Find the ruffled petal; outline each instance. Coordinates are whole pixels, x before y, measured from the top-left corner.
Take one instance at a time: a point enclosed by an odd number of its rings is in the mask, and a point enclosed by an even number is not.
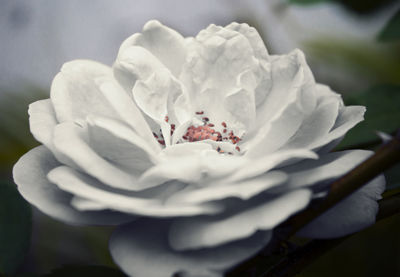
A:
[[[322,137],[311,145],[310,146],[312,149],[319,150],[319,152],[326,153],[333,149],[341,140],[348,131],[360,122],[364,120],[364,114],[367,109],[363,106],[344,106],[340,108],[339,114],[333,127],[327,135]]]
[[[138,194],[115,190],[108,190],[100,183],[96,179],[65,166],[60,166],[50,171],[48,175],[49,180],[54,183],[63,190],[73,194],[101,204],[110,209],[133,214],[145,216],[160,217],[168,217],[191,216],[205,214],[212,214],[220,211],[220,207],[213,204],[191,205],[182,205],[176,206],[170,205],[166,205],[159,199],[153,198],[147,199],[142,197]]]
[[[128,46],[121,49],[118,54],[117,58],[113,66],[113,70],[114,76],[126,91],[127,93],[131,93],[132,89],[134,86],[137,80],[145,80],[149,78],[153,72],[158,70],[167,69],[151,52],[144,48],[139,46]]]
[[[189,120],[192,115],[192,109],[191,111],[189,100],[184,92],[180,82],[172,76],[170,72],[166,70],[158,70],[151,75],[148,79],[137,81],[132,91],[135,101],[143,112],[159,124],[164,121],[167,115],[169,118],[169,123],[181,124]],[[179,108],[179,112],[175,113],[175,107]],[[179,102],[177,103],[178,98],[179,98]]]
[[[129,92],[129,94],[124,91],[121,86],[118,85],[115,80],[110,80],[106,78],[97,79],[97,83],[104,97],[106,98],[110,105],[123,121],[130,126],[142,137],[156,150],[160,150],[161,148],[159,144],[155,139],[150,128],[145,119],[142,113],[139,109],[134,102],[133,98]]]
[[[230,176],[225,180],[231,182],[238,180],[249,178],[260,175],[267,172],[272,169],[277,168],[289,164],[291,164],[303,159],[317,159],[318,155],[311,151],[307,149],[295,149],[291,150],[286,150],[278,151],[272,154],[256,159],[247,159],[247,162]]]
[[[323,239],[341,237],[361,230],[375,223],[375,218],[379,208],[377,200],[381,199],[381,195],[385,188],[385,179],[383,175],[379,176],[340,202],[323,214],[315,219],[309,224],[299,231],[296,235],[312,238]]]
[[[142,188],[138,186],[137,178],[131,174],[124,171],[120,168],[98,155],[88,144],[87,131],[73,123],[68,122],[57,125],[54,132],[54,145],[57,152],[63,155],[63,159],[66,160],[68,165],[74,168],[78,168],[82,171],[85,172],[98,179],[102,182],[113,187],[130,190],[137,190]]]
[[[90,116],[87,118],[88,128],[88,143],[93,150],[102,157],[110,161],[119,166],[124,170],[138,176],[157,162],[156,152],[147,144],[147,142],[127,126],[117,121],[103,117]]]
[[[163,25],[158,20],[152,20],[147,22],[143,28],[142,33],[137,33],[128,38],[122,44],[120,50],[121,51],[131,46],[140,46],[146,49],[165,65],[171,72],[175,76],[179,76],[186,56],[185,41],[183,37],[176,31]]]
[[[247,38],[251,45],[255,54],[256,59],[268,60],[269,56],[268,57],[268,52],[262,39],[257,30],[253,27],[252,27],[245,23],[240,24],[235,22],[234,22],[224,27],[227,29],[236,31],[240,33]]]
[[[110,243],[110,249],[113,259],[122,269],[126,273],[131,276],[140,277],[171,277],[179,273],[189,277],[222,277],[225,270],[255,254],[264,247],[270,238],[269,234],[260,232],[249,238],[209,249],[204,249],[193,251],[174,251],[169,245],[167,236],[169,224],[168,222],[159,220],[156,221],[143,219],[131,224],[122,226],[116,229],[111,238]]]
[[[288,178],[286,174],[278,171],[273,171],[258,177],[234,183],[226,183],[223,178],[218,184],[218,181],[213,182],[204,187],[194,188],[188,187],[172,195],[167,201],[170,202],[195,203],[199,203],[235,197],[243,200],[247,200],[270,188],[286,182]]]
[[[174,250],[183,250],[194,249],[219,245],[232,241],[248,237],[252,235],[258,230],[270,230],[293,214],[305,208],[308,204],[313,193],[309,190],[304,189],[292,191],[258,205],[233,214],[210,217],[198,217],[178,219],[174,220],[169,231],[169,241]]]
[[[317,89],[316,94],[318,97],[317,107],[309,116],[305,118],[295,135],[291,137],[289,141],[281,148],[283,149],[291,149],[307,147],[327,135],[334,125],[339,112],[339,108],[342,101],[340,95],[333,92],[327,86],[317,85],[316,88]]]
[[[341,176],[349,171],[373,154],[373,151],[361,150],[350,150],[346,151],[334,152],[322,155],[316,160],[307,160],[297,164],[279,169],[287,173],[290,178],[286,185],[280,188],[279,191],[307,186],[321,186]]]
[[[179,180],[179,181],[191,184],[201,183],[203,184],[208,182],[206,181],[226,176],[234,172],[244,164],[245,160],[239,157],[223,155],[214,150],[205,150],[193,148],[190,155],[179,156],[168,155],[168,158],[151,168],[142,175],[140,179],[140,182],[149,186],[154,186],[172,180]],[[211,148],[210,144],[204,145],[206,143],[201,143],[202,146]]]
[[[286,55],[278,56],[271,56],[271,73],[272,87],[262,102],[257,105],[257,123],[259,128],[264,125],[269,121],[273,120],[293,99],[292,94],[303,92],[303,97],[298,97],[298,104],[305,111],[311,112],[314,108],[316,103],[316,98],[314,94],[314,87],[315,83],[314,78],[305,60],[304,53],[297,49]]]
[[[76,60],[64,64],[61,69],[52,82],[50,98],[53,104],[56,115],[59,122],[74,121],[78,119],[83,119],[89,114],[93,114],[102,115],[115,118],[117,115],[99,89],[96,78],[107,78],[112,79],[112,72],[110,67],[101,64],[94,61],[84,60]]]
[[[41,211],[50,216],[67,223],[74,224],[80,224],[115,225],[130,221],[133,217],[116,212],[111,211],[91,212],[81,212],[71,207],[70,203],[72,195],[61,190],[54,184],[50,182],[46,177],[49,171],[60,165],[49,150],[42,145],[31,150],[19,159],[13,169],[14,180],[18,187],[18,189],[22,196]]]
[[[53,149],[53,145],[52,141],[54,129],[58,122],[57,121],[54,109],[50,100],[51,99],[46,99],[37,101],[29,105],[29,111],[28,109],[29,116],[29,120],[30,130],[36,140],[40,142],[50,149]]]

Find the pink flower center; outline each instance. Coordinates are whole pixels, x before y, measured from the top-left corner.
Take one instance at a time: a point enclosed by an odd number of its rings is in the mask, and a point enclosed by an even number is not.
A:
[[[201,121],[203,125],[192,125],[188,127],[185,134],[180,138],[184,141],[189,142],[193,142],[205,140],[211,140],[217,142],[230,142],[233,144],[237,144],[242,139],[235,135],[233,130],[230,130],[226,122],[221,122],[219,128],[215,127],[214,123],[210,123],[210,119],[204,116],[204,111],[199,111],[195,114]],[[161,145],[165,145],[164,137],[163,136],[161,130],[159,135],[153,133],[154,136],[158,141]],[[171,128],[171,135],[173,135],[175,128],[175,124],[170,124]],[[217,147],[217,151],[224,154],[224,151],[219,147]],[[164,117],[165,122],[169,123],[169,116]],[[239,145],[234,148],[239,152],[240,150]],[[234,154],[229,152],[228,154]]]

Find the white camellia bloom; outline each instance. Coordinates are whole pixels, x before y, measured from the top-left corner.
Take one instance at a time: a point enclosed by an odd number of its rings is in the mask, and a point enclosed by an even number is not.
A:
[[[157,21],[149,21],[141,33],[135,34],[123,42],[113,67],[86,60],[77,60],[65,64],[52,83],[50,98],[33,103],[29,108],[31,133],[43,144],[24,155],[14,167],[14,178],[22,195],[40,210],[57,219],[74,224],[119,224],[110,241],[110,249],[115,262],[129,275],[137,277],[164,277],[180,273],[184,276],[221,276],[225,270],[255,254],[269,242],[273,228],[295,213],[305,208],[313,198],[321,197],[328,193],[328,183],[351,169],[371,155],[371,151],[357,150],[329,152],[353,126],[362,120],[365,108],[358,106],[344,106],[340,96],[326,86],[316,83],[301,51],[297,50],[282,56],[269,55],[257,31],[246,24],[233,23],[225,27],[211,25],[194,37],[185,38]],[[373,224],[378,207],[377,202],[386,184],[381,175],[350,196],[300,231],[299,235],[314,238],[332,238],[354,232]]]

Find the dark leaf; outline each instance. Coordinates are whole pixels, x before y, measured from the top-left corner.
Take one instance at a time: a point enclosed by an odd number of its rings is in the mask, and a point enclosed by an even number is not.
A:
[[[380,131],[388,133],[392,133],[400,127],[400,86],[396,85],[380,85],[372,88],[363,93],[361,93],[349,100],[348,100],[346,104],[359,105],[367,106],[367,111],[365,115],[365,120],[349,131],[349,132],[339,146],[338,149],[358,147],[361,145],[367,145],[374,142],[379,143],[379,138],[376,133],[376,131]]]
[[[30,205],[21,197],[17,190],[15,185],[11,183],[2,181],[0,184],[0,262],[0,272],[7,275],[14,273],[24,258],[30,244],[32,222]]]
[[[67,265],[60,268],[52,270],[52,272],[41,277],[70,277],[74,276],[80,277],[78,276],[93,277],[128,277],[124,273],[117,269],[105,266],[95,265]]]
[[[398,10],[394,15],[388,22],[380,33],[378,37],[378,40],[386,42],[398,40],[400,39],[400,10]]]

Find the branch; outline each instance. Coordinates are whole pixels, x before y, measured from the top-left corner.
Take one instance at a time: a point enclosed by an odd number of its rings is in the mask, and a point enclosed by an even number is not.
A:
[[[259,254],[237,266],[225,274],[226,277],[243,276],[258,276],[256,275],[250,275],[249,271],[260,266],[265,268],[264,273],[268,270],[262,262],[266,256],[277,253],[282,247],[282,242],[286,240],[293,235],[304,226],[323,213],[368,182],[380,174],[400,161],[400,129],[394,138],[389,142],[378,149],[375,154],[346,174],[330,184],[330,192],[326,198],[319,203],[315,203],[305,210],[293,216],[274,230],[274,238],[267,247],[262,250]]]
[[[300,247],[285,257],[277,264],[266,273],[261,276],[263,277],[289,277],[294,276],[300,272],[309,265],[313,263],[316,259],[325,254],[330,250],[334,248],[353,235],[349,235],[344,237],[326,240],[313,240],[305,245]],[[379,201],[379,212],[376,219],[379,221],[389,217],[398,213],[400,213],[400,193],[394,195]]]

